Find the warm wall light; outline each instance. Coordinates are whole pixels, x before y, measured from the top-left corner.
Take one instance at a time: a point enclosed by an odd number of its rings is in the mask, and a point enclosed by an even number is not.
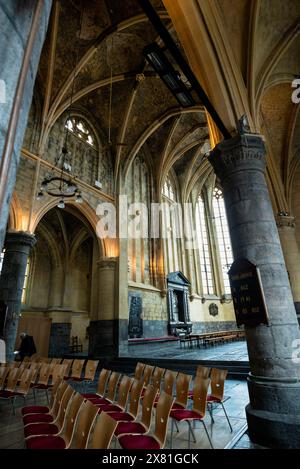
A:
[[[195,102],[188,89],[182,81],[180,75],[174,68],[164,53],[162,49],[155,43],[153,43],[146,47],[145,47],[143,52],[149,62],[182,107],[186,108],[187,107],[195,106]]]

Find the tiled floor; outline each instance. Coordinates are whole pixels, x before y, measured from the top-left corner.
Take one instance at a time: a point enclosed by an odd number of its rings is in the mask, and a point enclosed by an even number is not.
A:
[[[158,344],[154,343],[146,345],[135,345],[129,347],[129,356],[133,357],[146,358],[152,357],[155,358],[172,358],[180,360],[180,359],[201,360],[244,361],[248,361],[248,355],[246,341],[237,341],[219,345],[212,346],[205,348],[187,348],[189,347],[181,348],[179,342],[167,342]]]
[[[233,432],[230,431],[228,424],[221,407],[214,410],[214,417],[215,423],[212,424],[209,414],[206,415],[205,420],[214,448],[224,448],[233,438],[246,423],[245,416],[245,407],[248,402],[248,395],[247,386],[245,381],[229,380],[226,382],[225,395],[232,397],[224,403],[233,428]],[[17,407],[15,417],[12,413],[9,404],[0,401],[0,449],[6,448],[15,449],[24,448],[23,427],[22,420],[20,411],[21,407]],[[179,428],[180,432],[174,432],[173,448],[178,449],[187,449],[188,439],[187,427],[186,423],[182,423]],[[209,448],[210,446],[201,423],[197,423],[195,434],[197,441],[196,443],[191,442],[191,448],[197,449],[202,448]],[[169,430],[166,446],[166,448],[170,448],[170,432]],[[42,392],[38,403],[46,404]],[[33,404],[33,399],[28,398],[28,405]],[[89,387],[88,391],[94,391],[96,386]],[[20,406],[23,400],[19,400]],[[74,384],[79,390],[78,385]]]

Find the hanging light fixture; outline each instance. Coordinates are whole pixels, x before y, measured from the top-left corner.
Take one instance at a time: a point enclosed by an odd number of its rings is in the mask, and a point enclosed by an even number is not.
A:
[[[37,194],[36,199],[40,200],[44,197],[45,193],[52,197],[58,198],[59,200],[57,207],[61,209],[65,209],[65,199],[74,198],[75,196],[75,202],[80,204],[83,203],[83,199],[81,195],[81,192],[76,183],[75,178],[72,174],[71,158],[68,149],[68,137],[70,130],[66,124],[65,131],[64,142],[61,151],[56,157],[51,171],[43,180],[41,184],[40,189]],[[67,123],[70,122],[71,112],[75,87],[76,72],[78,63],[78,48],[77,51],[71,93]],[[80,27],[79,40],[81,36],[83,12],[82,10],[80,21]]]

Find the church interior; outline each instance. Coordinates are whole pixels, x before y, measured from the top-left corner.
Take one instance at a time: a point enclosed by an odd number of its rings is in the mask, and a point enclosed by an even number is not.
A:
[[[0,0],[0,339],[0,449],[62,449],[235,449],[300,448],[300,4],[299,0],[41,0]],[[25,348],[29,336],[31,347]]]

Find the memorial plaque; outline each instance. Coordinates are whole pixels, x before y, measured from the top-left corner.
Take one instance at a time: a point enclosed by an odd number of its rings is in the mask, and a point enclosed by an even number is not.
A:
[[[129,294],[129,313],[128,334],[129,338],[138,338],[142,337],[143,333],[143,329],[142,310],[142,297],[138,294],[133,294],[131,291]]]
[[[231,287],[232,296],[235,312],[237,325],[246,325],[253,326],[261,324],[269,324],[269,318],[260,275],[258,267],[246,259],[237,259],[232,265],[228,273]]]

